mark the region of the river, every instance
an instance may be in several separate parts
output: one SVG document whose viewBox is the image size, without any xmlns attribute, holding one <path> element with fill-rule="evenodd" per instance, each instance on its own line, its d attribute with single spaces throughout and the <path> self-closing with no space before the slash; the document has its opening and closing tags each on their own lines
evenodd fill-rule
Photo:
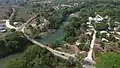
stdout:
<svg viewBox="0 0 120 68">
<path fill-rule="evenodd" d="M 39 39 L 40 42 L 44 44 L 50 44 L 56 41 L 57 40 L 58 40 L 64 37 L 65 33 L 64 31 L 64 27 L 68 24 L 69 24 L 68 20 L 70 16 L 71 15 L 67 15 L 65 18 L 64 23 L 63 21 L 63 25 L 60 25 L 62 26 L 53 33 L 53 31 L 50 31 L 46 36 L 41 39 Z M 0 59 L 0 68 L 3 68 L 5 63 L 9 60 L 15 58 L 16 58 L 22 54 L 13 54 L 15 55 L 11 55 L 2 59 Z"/>
<path fill-rule="evenodd" d="M 55 30 L 54 34 L 53 31 L 50 31 L 46 36 L 39 40 L 41 43 L 45 44 L 49 44 L 53 43 L 57 40 L 59 40 L 63 38 L 65 34 L 64 29 L 64 27 L 68 24 L 69 24 L 68 20 L 70 16 L 71 15 L 67 15 L 65 18 L 64 23 L 63 21 L 63 25 L 61 25 L 61 27 L 59 29 Z"/>
</svg>

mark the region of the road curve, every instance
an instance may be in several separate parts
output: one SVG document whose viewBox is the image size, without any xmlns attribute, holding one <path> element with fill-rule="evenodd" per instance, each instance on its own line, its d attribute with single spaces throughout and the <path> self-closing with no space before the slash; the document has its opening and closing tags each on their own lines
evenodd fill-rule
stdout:
<svg viewBox="0 0 120 68">
<path fill-rule="evenodd" d="M 40 43 L 40 42 L 37 41 L 31 38 L 27 35 L 25 33 L 25 29 L 27 24 L 28 24 L 39 15 L 36 15 L 31 18 L 25 23 L 19 27 L 12 26 L 10 22 L 10 21 L 14 15 L 15 14 L 15 10 L 13 8 L 13 12 L 10 17 L 9 20 L 6 20 L 6 26 L 11 29 L 15 29 L 17 31 L 23 32 L 26 38 L 30 41 L 37 45 L 38 45 L 43 48 L 45 48 L 51 52 L 55 55 L 64 59 L 69 59 L 70 57 L 75 58 L 75 55 L 77 54 L 71 54 L 59 51 L 53 49 L 48 46 L 45 45 Z"/>
<path fill-rule="evenodd" d="M 6 21 L 5 25 L 10 29 L 15 29 L 16 31 L 17 27 L 15 27 L 11 25 L 10 26 L 10 22 L 9 24 L 10 20 L 4 20 Z"/>
</svg>

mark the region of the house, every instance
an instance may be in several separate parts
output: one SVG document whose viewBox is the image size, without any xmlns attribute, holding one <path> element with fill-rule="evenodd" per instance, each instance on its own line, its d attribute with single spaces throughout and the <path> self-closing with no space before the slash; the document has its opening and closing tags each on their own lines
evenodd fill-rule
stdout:
<svg viewBox="0 0 120 68">
<path fill-rule="evenodd" d="M 96 17 L 95 16 L 94 21 L 99 22 L 103 21 L 103 18 L 100 18 Z"/>
<path fill-rule="evenodd" d="M 4 30 L 0 30 L 1 33 L 6 32 L 6 29 L 2 29 Z"/>
<path fill-rule="evenodd" d="M 109 17 L 110 16 L 105 16 L 104 20 L 105 19 L 108 19 Z"/>
<path fill-rule="evenodd" d="M 78 41 L 75 42 L 76 45 L 80 45 L 81 43 Z"/>
<path fill-rule="evenodd" d="M 90 22 L 85 23 L 89 25 L 92 23 Z"/>
<path fill-rule="evenodd" d="M 88 18 L 90 23 L 92 21 L 95 20 L 91 17 Z"/>
<path fill-rule="evenodd" d="M 63 4 L 60 6 L 65 7 L 72 7 L 74 6 Z"/>
<path fill-rule="evenodd" d="M 109 38 L 110 34 L 109 33 L 106 34 Z"/>
<path fill-rule="evenodd" d="M 104 42 L 108 42 L 108 40 L 104 38 L 102 38 L 103 43 Z"/>
<path fill-rule="evenodd" d="M 12 24 L 17 25 L 19 24 L 19 22 L 15 22 Z"/>
<path fill-rule="evenodd" d="M 106 31 L 100 31 L 100 34 L 107 33 L 109 32 Z"/>
<path fill-rule="evenodd" d="M 36 23 L 32 23 L 31 25 L 32 27 L 36 27 Z"/>
<path fill-rule="evenodd" d="M 97 14 L 95 18 L 94 17 L 94 21 L 97 22 L 95 23 L 103 21 L 105 19 L 103 17 Z"/>
<path fill-rule="evenodd" d="M 90 28 L 93 28 L 93 26 L 91 25 L 87 26 Z"/>
<path fill-rule="evenodd" d="M 92 35 L 92 32 L 87 32 L 84 34 L 91 35 Z"/>
<path fill-rule="evenodd" d="M 102 23 L 100 22 L 104 20 L 104 18 L 97 14 L 96 17 L 89 17 L 89 22 L 94 21 L 97 23 Z"/>
<path fill-rule="evenodd" d="M 120 22 L 115 21 L 116 24 L 120 24 Z"/>
<path fill-rule="evenodd" d="M 101 34 L 105 33 L 109 38 L 110 34 L 106 31 L 100 31 L 100 35 Z"/>
<path fill-rule="evenodd" d="M 115 32 L 119 35 L 120 35 L 120 32 Z"/>
<path fill-rule="evenodd" d="M 119 27 L 115 27 L 114 30 L 115 31 L 119 29 Z"/>
<path fill-rule="evenodd" d="M 74 16 L 74 13 L 73 13 L 69 16 Z"/>
</svg>

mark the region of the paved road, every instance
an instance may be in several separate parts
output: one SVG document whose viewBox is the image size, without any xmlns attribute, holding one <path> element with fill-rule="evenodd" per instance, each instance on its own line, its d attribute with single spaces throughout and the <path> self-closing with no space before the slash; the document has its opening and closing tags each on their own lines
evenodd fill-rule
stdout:
<svg viewBox="0 0 120 68">
<path fill-rule="evenodd" d="M 17 31 L 23 32 L 24 34 L 28 40 L 29 40 L 35 44 L 36 44 L 42 47 L 43 48 L 45 48 L 51 52 L 55 55 L 60 57 L 64 59 L 69 59 L 70 57 L 75 58 L 75 54 L 71 54 L 59 51 L 53 49 L 45 45 L 44 45 L 37 41 L 31 38 L 27 35 L 24 33 L 25 31 L 25 26 L 30 23 L 33 19 L 34 19 L 39 15 L 36 15 L 31 18 L 25 23 L 19 27 L 12 26 L 10 23 L 10 20 L 13 18 L 9 18 L 9 20 L 6 20 L 6 26 L 11 29 L 15 29 Z M 10 17 L 14 17 L 13 16 L 15 12 L 14 8 L 13 10 L 14 10 Z"/>
<path fill-rule="evenodd" d="M 16 30 L 18 28 L 11 25 L 10 24 L 10 20 L 4 20 L 7 22 L 5 23 L 8 28 L 9 26 L 9 29 L 15 29 Z"/>
<path fill-rule="evenodd" d="M 96 38 L 96 35 L 97 31 L 93 28 L 94 33 L 93 36 L 90 46 L 90 49 L 87 56 L 84 60 L 83 64 L 83 68 L 95 68 L 94 64 L 95 65 L 96 64 L 92 57 L 93 49 L 95 43 L 94 42 Z"/>
</svg>

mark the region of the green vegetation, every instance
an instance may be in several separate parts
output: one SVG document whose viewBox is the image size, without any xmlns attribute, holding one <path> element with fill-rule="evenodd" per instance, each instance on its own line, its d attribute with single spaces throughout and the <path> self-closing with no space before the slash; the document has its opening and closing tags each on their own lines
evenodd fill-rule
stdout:
<svg viewBox="0 0 120 68">
<path fill-rule="evenodd" d="M 72 59 L 67 61 L 59 58 L 55 56 L 51 53 L 45 49 L 43 49 L 38 46 L 34 45 L 35 46 L 29 46 L 27 50 L 18 58 L 8 61 L 5 65 L 5 68 L 67 68 L 74 67 L 81 68 L 80 64 L 77 60 L 77 62 L 73 62 L 73 60 Z"/>
<path fill-rule="evenodd" d="M 109 30 L 108 29 L 108 25 L 107 24 L 103 22 L 104 23 L 99 23 L 95 24 L 95 29 L 99 31 Z"/>
<path fill-rule="evenodd" d="M 84 23 L 87 22 L 87 17 L 82 17 L 82 13 L 80 18 L 75 17 L 71 18 L 69 22 L 70 22 L 70 24 L 66 26 L 65 30 L 66 34 L 65 37 L 65 41 L 70 42 L 74 42 L 75 38 L 76 37 L 82 34 L 84 34 L 87 28 L 86 24 Z"/>
<path fill-rule="evenodd" d="M 23 51 L 27 46 L 30 42 L 20 33 L 16 32 L 14 32 L 6 36 L 2 39 L 0 39 L 0 58 L 2 58 L 12 53 L 15 53 Z"/>
<path fill-rule="evenodd" d="M 102 16 L 103 17 L 109 16 L 110 18 L 109 23 L 108 25 L 108 20 L 103 20 L 102 23 L 96 23 L 92 21 L 92 24 L 97 32 L 97 39 L 100 41 L 95 40 L 97 45 L 96 46 L 96 51 L 98 59 L 96 60 L 97 62 L 97 68 L 119 68 L 120 64 L 120 58 L 119 60 L 120 55 L 118 54 L 120 47 L 120 43 L 115 37 L 115 33 L 112 33 L 112 32 L 116 26 L 117 28 L 120 21 L 120 1 L 118 0 L 87 0 L 81 3 L 78 1 L 77 3 L 75 0 L 74 4 L 71 4 L 71 2 L 67 2 L 67 0 L 55 0 L 55 2 L 48 3 L 42 2 L 44 1 L 30 0 L 18 0 L 17 3 L 18 5 L 23 7 L 25 8 L 23 12 L 18 10 L 16 13 L 15 18 L 14 16 L 13 21 L 16 21 L 25 22 L 26 19 L 29 18 L 29 15 L 33 16 L 33 15 L 38 13 L 41 15 L 36 20 L 32 21 L 31 25 L 28 26 L 26 30 L 29 29 L 28 31 L 30 36 L 30 38 L 42 38 L 40 34 L 40 33 L 45 32 L 47 33 L 47 32 L 51 30 L 56 29 L 56 30 L 62 26 L 66 20 L 67 16 L 71 14 L 71 16 L 68 21 L 70 23 L 69 24 L 65 26 L 64 30 L 65 32 L 65 36 L 61 39 L 56 40 L 50 47 L 58 49 L 64 52 L 65 51 L 70 51 L 66 48 L 70 49 L 70 46 L 59 46 L 67 43 L 74 46 L 77 40 L 80 44 L 77 46 L 76 45 L 76 51 L 78 46 L 79 49 L 81 50 L 79 52 L 83 50 L 83 51 L 87 51 L 89 50 L 89 46 L 92 38 L 92 31 L 86 23 L 87 21 L 88 23 L 88 17 L 95 17 L 96 14 L 98 14 Z M 27 49 L 20 57 L 10 60 L 5 64 L 5 68 L 81 68 L 81 57 L 78 57 L 78 61 L 74 60 L 71 58 L 68 60 L 64 60 L 55 56 L 47 50 L 45 49 L 43 49 L 36 45 L 32 45 L 33 46 L 29 46 Z M 0 40 L 0 58 L 2 58 L 11 54 L 23 51 L 29 45 L 31 45 L 31 43 L 20 33 L 14 31 L 14 30 L 10 30 L 14 33 L 8 35 L 1 39 Z M 5 18 L 9 18 L 12 12 L 11 8 L 9 12 L 6 12 L 6 14 Z M 107 31 L 110 35 L 111 36 L 107 36 L 107 33 L 101 34 L 100 35 L 100 31 Z M 102 50 L 104 51 L 102 56 L 98 56 L 102 54 L 98 54 L 97 52 L 102 53 L 102 51 L 97 50 L 97 46 L 100 50 Z M 79 13 L 77 17 L 75 16 L 72 17 L 72 12 L 74 16 L 75 11 L 76 12 L 80 12 Z M 45 25 L 46 22 L 43 21 L 46 19 L 50 24 L 49 25 Z M 104 42 L 100 39 L 104 38 L 108 40 L 107 42 Z M 60 6 L 64 4 L 67 4 L 67 7 Z M 5 3 L 10 4 L 10 2 L 8 1 L 4 1 Z M 113 23 L 117 20 L 118 24 Z M 87 32 L 91 32 L 91 34 L 87 34 Z M 33 26 L 35 25 L 32 23 L 34 23 L 38 26 Z M 78 3 L 80 3 L 76 6 L 73 6 L 77 4 Z M 72 5 L 72 7 L 69 7 L 69 5 Z M 42 26 L 44 30 L 42 32 Z M 40 19 L 43 18 L 43 20 L 41 21 Z M 110 25 L 111 29 L 108 28 Z M 20 11 L 21 12 L 23 13 L 21 15 Z M 109 53 L 104 53 L 104 52 L 108 52 Z M 113 52 L 117 52 L 118 53 L 113 53 Z M 26 15 L 24 14 L 28 14 L 28 16 Z M 72 47 L 71 45 L 71 49 L 72 51 Z M 75 47 L 73 47 L 73 51 L 74 49 Z M 64 49 L 61 48 L 64 47 Z M 42 34 L 45 35 L 44 33 Z"/>
<path fill-rule="evenodd" d="M 119 68 L 120 66 L 120 57 L 119 59 L 120 55 L 120 54 L 111 52 L 107 52 L 109 53 L 104 53 L 102 56 L 98 57 L 97 61 L 96 68 Z"/>
</svg>

